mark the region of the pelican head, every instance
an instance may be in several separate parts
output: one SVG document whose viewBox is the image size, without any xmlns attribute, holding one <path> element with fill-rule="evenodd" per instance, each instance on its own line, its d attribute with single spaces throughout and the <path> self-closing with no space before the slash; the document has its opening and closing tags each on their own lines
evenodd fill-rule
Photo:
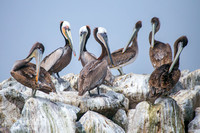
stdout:
<svg viewBox="0 0 200 133">
<path fill-rule="evenodd" d="M 61 21 L 60 24 L 60 28 L 61 32 L 66 40 L 69 42 L 69 46 L 70 46 L 74 54 L 75 57 L 76 55 L 76 54 L 73 48 L 73 43 L 72 39 L 71 30 L 70 23 L 67 21 Z"/>
<path fill-rule="evenodd" d="M 84 49 L 86 44 L 91 32 L 90 28 L 87 24 L 86 26 L 82 26 L 79 31 L 80 40 L 79 45 L 80 43 L 80 50 L 79 61 L 81 56 L 81 55 Z"/>
<path fill-rule="evenodd" d="M 187 45 L 188 41 L 187 37 L 185 36 L 181 36 L 181 37 L 177 39 L 174 45 L 174 51 L 175 49 L 174 53 L 175 55 L 173 56 L 175 56 L 173 61 L 169 69 L 169 73 L 171 73 L 172 69 L 173 71 L 174 66 L 177 62 L 182 51 L 185 46 Z"/>
<path fill-rule="evenodd" d="M 25 60 L 28 60 L 29 61 L 33 58 L 37 59 L 36 60 L 36 83 L 38 83 L 39 76 L 40 70 L 40 65 L 42 57 L 43 54 L 45 49 L 44 48 L 43 44 L 38 42 L 36 42 L 32 47 L 30 51 L 28 56 L 27 56 Z"/>
<path fill-rule="evenodd" d="M 151 20 L 152 26 L 152 36 L 151 47 L 153 48 L 154 47 L 154 43 L 155 33 L 159 30 L 160 26 L 160 23 L 158 18 L 157 17 L 153 17 Z"/>
<path fill-rule="evenodd" d="M 109 59 L 110 59 L 112 65 L 114 66 L 114 65 L 111 55 L 109 47 L 108 42 L 107 32 L 105 28 L 101 27 L 99 27 L 98 26 L 96 35 L 98 39 L 102 42 L 107 51 Z"/>
<path fill-rule="evenodd" d="M 138 32 L 142 26 L 142 22 L 140 21 L 138 21 L 135 25 L 134 30 L 133 28 L 133 32 L 130 39 L 127 44 L 124 48 L 122 52 L 123 54 L 125 52 L 128 47 L 131 43 L 132 41 L 136 36 Z"/>
</svg>

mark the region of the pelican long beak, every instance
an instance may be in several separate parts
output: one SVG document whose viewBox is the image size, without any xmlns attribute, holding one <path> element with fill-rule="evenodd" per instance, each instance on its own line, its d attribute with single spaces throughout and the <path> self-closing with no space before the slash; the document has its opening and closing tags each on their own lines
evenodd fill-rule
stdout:
<svg viewBox="0 0 200 133">
<path fill-rule="evenodd" d="M 80 36 L 80 40 L 79 45 L 80 43 L 80 48 L 79 59 L 77 60 L 80 60 L 82 52 L 83 52 L 83 48 L 85 47 L 86 37 L 87 36 L 86 32 L 82 33 Z"/>
<path fill-rule="evenodd" d="M 132 34 L 132 35 L 129 41 L 125 47 L 124 47 L 122 52 L 123 54 L 131 43 L 133 39 L 134 39 L 137 34 L 138 31 L 135 27 Z"/>
<path fill-rule="evenodd" d="M 171 72 L 174 67 L 174 66 L 179 58 L 180 55 L 183 49 L 183 43 L 181 41 L 178 48 L 178 51 L 170 67 L 169 72 L 170 74 Z"/>
<path fill-rule="evenodd" d="M 42 58 L 42 51 L 40 49 L 36 49 L 34 52 L 34 54 L 36 61 L 36 82 L 37 84 L 39 79 L 40 73 L 39 75 L 40 71 L 40 66 Z"/>
<path fill-rule="evenodd" d="M 155 36 L 156 24 L 154 22 L 152 25 L 152 37 L 151 46 L 153 49 L 154 45 L 154 40 Z"/>
<path fill-rule="evenodd" d="M 68 28 L 64 27 L 62 28 L 64 35 L 69 42 L 69 46 L 70 46 L 73 52 L 74 56 L 76 56 L 75 50 L 73 48 L 73 43 L 72 39 L 71 30 L 67 27 Z"/>
<path fill-rule="evenodd" d="M 104 33 L 100 35 L 103 37 L 103 42 L 106 48 L 108 55 L 108 56 L 113 67 L 114 67 L 114 64 L 112 59 L 111 54 L 108 43 L 107 35 Z"/>
</svg>

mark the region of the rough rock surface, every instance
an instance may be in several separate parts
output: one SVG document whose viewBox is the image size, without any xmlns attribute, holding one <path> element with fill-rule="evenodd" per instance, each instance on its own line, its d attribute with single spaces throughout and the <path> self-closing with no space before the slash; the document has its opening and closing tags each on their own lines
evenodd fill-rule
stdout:
<svg viewBox="0 0 200 133">
<path fill-rule="evenodd" d="M 182 85 L 185 89 L 189 89 L 193 88 L 197 85 L 200 85 L 200 69 L 194 71 L 193 72 L 183 71 L 182 70 L 182 75 L 179 81 L 180 81 Z"/>
<path fill-rule="evenodd" d="M 21 93 L 13 93 L 13 91 L 7 91 L 3 90 L 1 91 L 0 92 L 0 127 L 3 127 L 10 128 L 14 122 L 15 122 L 19 119 L 21 115 L 20 115 L 25 102 L 24 98 L 19 94 Z"/>
<path fill-rule="evenodd" d="M 92 110 L 100 113 L 108 117 L 112 117 L 117 111 L 119 109 L 124 109 L 128 110 L 129 100 L 121 94 L 117 93 L 113 91 L 109 91 L 103 94 L 102 95 L 102 96 L 91 97 L 87 94 L 83 96 L 78 96 L 78 92 L 74 91 L 68 91 L 66 92 L 61 92 L 57 94 L 53 93 L 52 93 L 49 95 L 38 93 L 37 94 L 38 97 L 42 97 L 50 100 L 54 102 L 58 102 L 57 101 L 67 104 L 68 104 L 79 107 L 80 109 L 79 115 L 80 113 L 80 115 L 88 111 L 88 110 Z"/>
<path fill-rule="evenodd" d="M 13 125 L 10 130 L 12 131 L 10 132 L 38 132 L 36 133 L 52 132 L 56 133 L 63 132 L 75 132 L 75 122 L 77 117 L 76 114 L 79 110 L 77 107 L 71 107 L 71 106 L 59 103 L 54 103 L 42 98 L 29 98 L 26 102 L 22 111 L 22 117 L 15 123 Z"/>
<path fill-rule="evenodd" d="M 176 94 L 171 96 L 173 99 L 177 101 L 177 103 L 181 109 L 182 110 L 185 123 L 189 123 L 194 117 L 194 112 L 196 108 L 200 106 L 200 86 L 197 86 L 191 89 L 181 90 L 177 93 Z"/>
<path fill-rule="evenodd" d="M 69 82 L 71 87 L 76 90 L 78 90 L 78 79 L 79 75 L 77 74 L 70 73 L 66 75 L 61 78 L 64 79 L 64 80 Z"/>
<path fill-rule="evenodd" d="M 200 133 L 200 107 L 198 107 L 197 109 L 196 107 L 195 114 L 195 118 L 189 123 L 188 128 L 188 133 Z"/>
<path fill-rule="evenodd" d="M 126 111 L 122 109 L 119 109 L 112 119 L 114 122 L 120 126 L 125 130 L 127 130 L 128 122 L 128 118 L 126 114 Z"/>
<path fill-rule="evenodd" d="M 151 104 L 145 101 L 144 101 L 140 103 L 136 106 L 136 110 L 129 112 L 128 118 L 129 120 L 128 128 L 127 132 L 130 133 L 134 132 L 135 133 L 139 132 L 152 133 L 156 132 L 163 133 L 175 132 L 184 133 L 184 125 L 180 108 L 178 106 L 174 100 L 170 98 L 160 98 L 155 101 L 155 105 L 151 105 Z"/>
<path fill-rule="evenodd" d="M 84 128 L 85 132 L 90 133 L 125 133 L 125 131 L 119 126 L 113 122 L 109 119 L 104 116 L 92 111 L 89 111 L 83 115 L 79 121 L 82 125 Z"/>
<path fill-rule="evenodd" d="M 120 76 L 115 78 L 115 80 L 113 84 L 115 86 L 114 91 L 124 94 L 129 100 L 130 104 L 130 108 L 135 108 L 136 104 L 147 99 L 147 94 L 148 96 L 149 90 L 148 83 L 149 75 L 147 75 L 135 74 L 131 73 L 126 75 Z"/>
</svg>

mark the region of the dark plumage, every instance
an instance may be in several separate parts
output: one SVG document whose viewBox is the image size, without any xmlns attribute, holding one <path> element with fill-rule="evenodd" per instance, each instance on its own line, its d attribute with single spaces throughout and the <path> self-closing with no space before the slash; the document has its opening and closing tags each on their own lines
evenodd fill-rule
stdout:
<svg viewBox="0 0 200 133">
<path fill-rule="evenodd" d="M 172 51 L 170 46 L 167 42 L 166 44 L 162 42 L 158 41 L 154 39 L 154 35 L 157 33 L 160 28 L 160 22 L 158 18 L 157 17 L 153 17 L 151 21 L 152 25 L 152 30 L 149 35 L 149 42 L 151 46 L 149 50 L 149 54 L 151 62 L 154 68 L 157 68 L 164 64 L 170 63 L 172 60 Z"/>
<path fill-rule="evenodd" d="M 33 89 L 33 95 L 34 97 L 37 89 L 46 93 L 53 92 L 51 91 L 55 92 L 55 88 L 51 80 L 50 75 L 44 68 L 40 67 L 40 63 L 41 57 L 44 51 L 44 47 L 40 42 L 39 44 L 38 42 L 34 44 L 30 51 L 28 56 L 25 59 L 16 61 L 10 73 L 17 81 L 26 86 Z M 36 65 L 29 62 L 31 61 L 34 56 L 36 59 Z"/>
<path fill-rule="evenodd" d="M 45 57 L 41 63 L 41 65 L 44 69 L 50 73 L 50 74 L 55 73 L 57 74 L 58 78 L 60 78 L 59 73 L 62 69 L 66 67 L 70 62 L 71 61 L 72 51 L 74 52 L 74 56 L 75 56 L 75 52 L 73 50 L 72 39 L 71 35 L 71 31 L 69 22 L 65 21 L 62 21 L 60 25 L 60 29 L 63 36 L 65 40 L 65 46 L 57 49 L 47 56 Z"/>
<path fill-rule="evenodd" d="M 181 52 L 183 48 L 187 45 L 188 41 L 186 36 L 182 36 L 175 41 L 174 46 L 174 58 L 173 62 L 171 62 L 167 64 L 165 64 L 155 69 L 150 76 L 149 81 L 149 85 L 151 89 L 150 96 L 151 97 L 157 97 L 162 95 L 166 95 L 171 89 L 173 89 L 176 84 L 179 80 L 181 73 L 179 69 L 179 57 Z"/>
<path fill-rule="evenodd" d="M 98 90 L 98 95 L 99 93 L 99 88 L 98 88 L 103 82 L 106 76 L 108 69 L 108 65 L 107 60 L 103 60 L 104 57 L 108 55 L 110 57 L 111 63 L 112 61 L 109 48 L 108 45 L 108 43 L 106 31 L 104 28 L 100 27 L 94 29 L 94 36 L 97 41 L 98 42 L 99 42 L 102 48 L 102 52 L 99 58 L 92 61 L 91 61 L 84 66 L 79 75 L 78 83 L 78 87 L 79 95 L 81 96 L 85 94 L 88 91 L 90 95 L 90 90 L 94 89 L 96 86 Z"/>
</svg>

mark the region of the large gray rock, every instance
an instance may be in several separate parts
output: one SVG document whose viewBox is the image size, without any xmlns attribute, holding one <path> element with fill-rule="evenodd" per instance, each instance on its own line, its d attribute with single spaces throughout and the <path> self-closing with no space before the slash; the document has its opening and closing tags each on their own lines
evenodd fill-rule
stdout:
<svg viewBox="0 0 200 133">
<path fill-rule="evenodd" d="M 62 79 L 64 79 L 64 80 L 69 82 L 71 87 L 76 90 L 78 90 L 78 80 L 79 74 L 76 74 L 70 73 L 68 74 L 63 76 Z"/>
<path fill-rule="evenodd" d="M 194 117 L 194 112 L 196 108 L 200 106 L 200 100 L 199 102 L 200 96 L 200 86 L 196 86 L 196 87 L 189 89 L 184 90 L 180 90 L 179 92 L 174 95 L 171 95 L 172 98 L 177 101 L 177 103 L 181 109 L 183 113 L 185 123 L 189 123 Z"/>
<path fill-rule="evenodd" d="M 139 133 L 137 132 L 144 133 L 155 133 L 153 132 L 166 133 L 172 132 L 179 133 L 183 133 L 185 132 L 182 114 L 180 109 L 174 100 L 170 98 L 160 98 L 155 101 L 155 105 L 151 105 L 151 104 L 145 101 L 141 102 L 136 106 L 136 110 L 132 110 L 128 113 L 128 117 L 129 121 L 128 128 L 127 132 L 130 133 Z"/>
<path fill-rule="evenodd" d="M 127 130 L 128 124 L 128 118 L 126 114 L 126 111 L 122 109 L 119 109 L 112 119 L 114 122 L 120 126 L 125 130 Z"/>
<path fill-rule="evenodd" d="M 189 123 L 188 128 L 188 133 L 200 133 L 200 107 L 198 107 L 197 109 L 196 107 L 195 114 L 195 118 Z"/>
<path fill-rule="evenodd" d="M 89 111 L 83 115 L 79 121 L 82 125 L 85 131 L 85 132 L 90 133 L 125 133 L 123 129 L 119 126 L 113 122 L 109 119 L 105 117 L 104 116 L 92 111 Z"/>
<path fill-rule="evenodd" d="M 135 108 L 136 104 L 147 99 L 149 97 L 147 97 L 150 90 L 148 86 L 148 83 L 149 75 L 145 75 L 129 73 L 129 74 L 124 75 L 122 76 L 116 77 L 114 82 L 113 85 L 114 85 L 113 90 L 120 93 L 124 94 L 129 100 L 130 104 L 130 108 Z"/>
<path fill-rule="evenodd" d="M 127 115 L 128 123 L 127 127 L 125 131 L 128 132 L 129 129 L 130 131 L 133 123 L 132 122 L 132 118 L 134 118 L 135 113 L 136 109 L 130 109 L 129 111 L 128 109 Z"/>
<path fill-rule="evenodd" d="M 197 85 L 200 85 L 200 69 L 194 71 L 192 72 L 184 71 L 183 70 L 182 75 L 179 81 L 180 81 L 182 85 L 185 89 L 189 89 L 193 88 Z"/>
<path fill-rule="evenodd" d="M 74 107 L 60 103 L 54 103 L 42 98 L 31 98 L 26 101 L 26 102 L 22 111 L 22 117 L 15 123 L 13 125 L 10 130 L 14 133 L 15 132 L 25 132 L 23 133 L 32 132 L 42 133 L 47 132 L 52 132 L 56 133 L 63 132 L 75 132 L 75 122 L 77 118 L 76 114 L 80 110 L 76 107 Z"/>
<path fill-rule="evenodd" d="M 11 90 L 10 91 L 2 90 L 0 92 L 0 127 L 3 127 L 10 128 L 14 122 L 15 122 L 19 119 L 21 115 L 20 115 L 24 105 L 25 101 L 25 100 L 20 93 L 16 93 Z"/>
<path fill-rule="evenodd" d="M 66 92 L 52 93 L 50 95 L 42 94 L 39 92 L 36 94 L 38 97 L 42 97 L 54 102 L 58 102 L 58 101 L 63 103 L 68 104 L 79 107 L 80 109 L 79 115 L 83 114 L 89 110 L 92 110 L 102 114 L 110 118 L 116 113 L 118 109 L 123 109 L 128 110 L 129 100 L 122 94 L 117 93 L 113 91 L 107 91 L 106 93 L 102 93 L 101 96 L 90 97 L 87 93 L 83 96 L 78 96 L 78 92 L 74 91 L 68 91 Z"/>
</svg>

